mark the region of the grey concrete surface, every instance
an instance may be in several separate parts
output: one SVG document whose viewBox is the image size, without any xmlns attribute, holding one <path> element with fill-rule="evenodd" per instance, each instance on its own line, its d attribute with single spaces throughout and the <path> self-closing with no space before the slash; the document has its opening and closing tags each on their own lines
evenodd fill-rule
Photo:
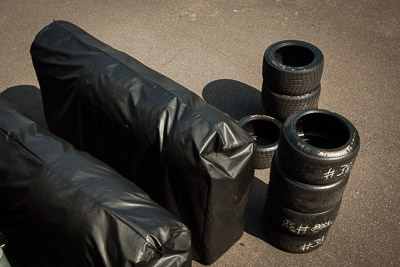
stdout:
<svg viewBox="0 0 400 267">
<path fill-rule="evenodd" d="M 312 42 L 324 52 L 325 60 L 320 107 L 340 113 L 354 123 L 361 135 L 361 150 L 351 174 L 337 221 L 332 227 L 325 243 L 321 248 L 308 254 L 298 255 L 281 252 L 265 242 L 261 218 L 269 174 L 268 170 L 257 171 L 249 205 L 246 230 L 242 238 L 212 266 L 400 266 L 400 258 L 399 158 L 400 144 L 400 83 L 398 63 L 400 62 L 400 0 L 282 0 L 214 1 L 196 0 L 180 1 L 130 0 L 112 1 L 44 0 L 28 1 L 0 0 L 0 92 L 12 87 L 24 85 L 39 87 L 30 58 L 29 49 L 35 35 L 54 19 L 67 20 L 79 26 L 106 43 L 138 59 L 146 65 L 160 72 L 185 86 L 219 108 L 237 118 L 262 110 L 258 99 L 262 81 L 261 73 L 262 57 L 267 46 L 274 42 L 287 39 L 296 39 Z M 35 93 L 14 95 L 7 93 L 13 100 L 29 103 Z M 192 266 L 203 266 L 194 261 Z"/>
</svg>

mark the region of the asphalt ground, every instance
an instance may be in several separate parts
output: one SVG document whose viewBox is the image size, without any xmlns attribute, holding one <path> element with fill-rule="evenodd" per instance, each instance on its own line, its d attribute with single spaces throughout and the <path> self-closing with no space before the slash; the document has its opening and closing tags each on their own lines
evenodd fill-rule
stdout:
<svg viewBox="0 0 400 267">
<path fill-rule="evenodd" d="M 263 111 L 260 101 L 262 56 L 267 46 L 280 40 L 297 39 L 312 43 L 321 49 L 326 60 L 321 83 L 322 89 L 319 107 L 337 112 L 351 121 L 360 133 L 361 149 L 351 173 L 338 218 L 330 230 L 326 242 L 318 249 L 310 253 L 299 255 L 283 252 L 268 244 L 263 230 L 262 215 L 269 178 L 269 170 L 257 171 L 249 204 L 244 236 L 212 266 L 400 266 L 400 258 L 399 158 L 400 112 L 399 69 L 397 64 L 400 60 L 400 2 L 396 0 L 353 0 L 292 0 L 206 1 L 202 0 L 172 1 L 139 0 L 103 1 L 24 1 L 0 0 L 0 88 L 1 96 L 19 105 L 24 111 L 44 124 L 41 108 L 39 87 L 31 61 L 29 49 L 35 35 L 54 19 L 70 21 L 109 45 L 130 55 L 150 67 L 183 85 L 236 119 Z M 203 266 L 194 261 L 192 266 Z"/>
</svg>

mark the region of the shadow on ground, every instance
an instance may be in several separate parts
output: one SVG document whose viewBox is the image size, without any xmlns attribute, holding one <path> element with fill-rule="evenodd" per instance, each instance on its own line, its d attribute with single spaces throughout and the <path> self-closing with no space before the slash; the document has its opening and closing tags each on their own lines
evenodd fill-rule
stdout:
<svg viewBox="0 0 400 267">
<path fill-rule="evenodd" d="M 13 106 L 18 111 L 27 117 L 38 123 L 39 125 L 48 129 L 47 124 L 45 120 L 41 94 L 39 89 L 37 87 L 30 85 L 21 85 L 8 88 L 1 93 L 0 94 L 0 99 L 4 100 Z"/>
<path fill-rule="evenodd" d="M 266 196 L 268 184 L 256 177 L 254 178 L 248 204 L 246 221 L 245 228 L 245 232 L 266 242 L 268 241 L 264 232 L 263 218 L 264 210 L 264 205 L 266 200 Z"/>
<path fill-rule="evenodd" d="M 205 101 L 210 104 L 229 115 L 234 119 L 239 120 L 248 115 L 261 114 L 266 114 L 261 103 L 261 95 L 260 91 L 253 87 L 235 80 L 226 79 L 222 79 L 211 82 L 205 86 L 202 92 L 202 96 Z"/>
<path fill-rule="evenodd" d="M 205 86 L 202 92 L 203 99 L 209 104 L 219 109 L 238 121 L 247 116 L 257 114 L 266 114 L 261 103 L 261 95 L 260 91 L 253 87 L 238 81 L 228 79 L 214 80 Z M 267 242 L 263 226 L 263 219 L 264 206 L 266 199 L 266 195 L 268 184 L 255 176 L 253 183 L 249 199 L 246 219 L 245 232 L 251 235 Z"/>
</svg>

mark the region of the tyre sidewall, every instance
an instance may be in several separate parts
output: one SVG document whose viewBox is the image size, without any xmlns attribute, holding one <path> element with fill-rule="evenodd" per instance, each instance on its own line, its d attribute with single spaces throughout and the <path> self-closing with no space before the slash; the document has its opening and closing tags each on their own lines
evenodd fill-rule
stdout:
<svg viewBox="0 0 400 267">
<path fill-rule="evenodd" d="M 304 236 L 313 235 L 317 233 L 322 233 L 328 231 L 336 219 L 341 205 L 341 200 L 332 208 L 319 213 L 300 213 L 283 206 L 274 194 L 268 194 L 266 203 L 264 213 L 268 220 L 272 222 L 275 226 L 288 233 L 293 235 Z"/>
<path fill-rule="evenodd" d="M 268 189 L 268 194 L 274 194 L 284 206 L 295 211 L 303 213 L 316 213 L 323 212 L 336 206 L 341 200 L 350 175 L 348 174 L 341 180 L 335 183 L 328 185 L 314 185 L 302 183 L 290 176 L 280 165 L 278 157 L 279 151 L 277 151 L 274 156 L 272 163 L 270 174 L 270 181 Z"/>
<path fill-rule="evenodd" d="M 322 246 L 326 239 L 329 231 L 317 233 L 317 234 L 309 236 L 300 236 L 292 235 L 282 231 L 278 228 L 273 225 L 269 220 L 264 217 L 263 220 L 264 225 L 264 229 L 268 242 L 275 247 L 286 252 L 300 254 L 312 252 Z"/>
</svg>

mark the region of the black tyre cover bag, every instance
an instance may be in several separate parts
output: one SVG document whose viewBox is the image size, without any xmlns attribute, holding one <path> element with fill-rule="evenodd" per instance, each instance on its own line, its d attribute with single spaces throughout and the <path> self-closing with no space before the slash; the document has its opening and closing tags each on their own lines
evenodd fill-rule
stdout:
<svg viewBox="0 0 400 267">
<path fill-rule="evenodd" d="M 254 173 L 253 164 L 253 140 L 232 118 L 204 102 L 200 97 L 168 78 L 145 66 L 131 57 L 108 46 L 72 24 L 64 21 L 55 21 L 41 31 L 36 37 L 31 47 L 31 55 L 42 92 L 46 120 L 51 130 L 77 147 L 90 153 L 108 164 L 143 189 L 153 199 L 165 207 L 188 226 L 192 233 L 193 258 L 205 264 L 211 264 L 230 248 L 243 234 L 245 219 L 245 210 Z"/>
<path fill-rule="evenodd" d="M 0 100 L 0 231 L 8 237 L 7 253 L 18 256 L 28 266 L 178 266 L 191 266 L 190 252 L 191 238 L 189 229 L 163 208 L 149 198 L 146 193 L 100 161 L 85 153 L 75 150 L 73 146 L 53 135 L 16 111 L 8 104 Z M 28 260 L 30 250 L 35 250 L 37 246 L 44 239 L 50 240 L 63 249 L 57 252 L 52 249 L 39 251 L 47 263 Z M 38 229 L 37 239 L 29 241 L 32 246 L 27 248 L 26 254 L 12 250 L 21 248 L 21 242 L 28 242 L 26 236 L 22 236 L 21 240 L 14 239 L 20 229 L 27 229 L 28 224 L 35 225 L 29 229 Z M 28 232 L 25 234 L 35 236 Z"/>
</svg>

